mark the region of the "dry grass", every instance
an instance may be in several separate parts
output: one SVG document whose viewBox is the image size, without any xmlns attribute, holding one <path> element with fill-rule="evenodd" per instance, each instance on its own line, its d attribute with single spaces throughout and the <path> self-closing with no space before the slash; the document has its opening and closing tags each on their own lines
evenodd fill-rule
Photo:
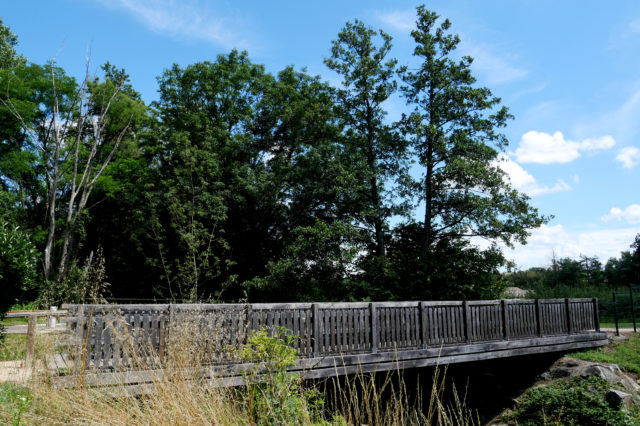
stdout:
<svg viewBox="0 0 640 426">
<path fill-rule="evenodd" d="M 201 377 L 200 367 L 213 361 L 212 352 L 221 357 L 222 352 L 212 351 L 212 343 L 202 338 L 202 319 L 196 315 L 171 325 L 181 332 L 172 333 L 163 357 L 140 345 L 138 339 L 130 333 L 121 318 L 111 325 L 118 330 L 122 345 L 129 357 L 129 365 L 137 370 L 155 369 L 166 373 L 154 374 L 147 392 L 139 396 L 131 395 L 124 381 L 106 389 L 93 389 L 83 385 L 84 381 L 80 379 L 75 387 L 62 389 L 54 386 L 55 380 L 48 371 L 36 371 L 31 380 L 23 388 L 0 385 L 0 423 L 4 424 L 167 425 L 220 424 L 254 424 L 254 413 L 247 396 L 257 388 L 250 387 L 230 388 L 216 387 L 214 381 Z M 446 371 L 437 369 L 431 385 L 426 391 L 427 404 L 423 404 L 420 391 L 410 394 L 398 372 L 387 373 L 383 380 L 376 380 L 373 375 L 359 374 L 342 381 L 335 381 L 330 393 L 332 413 L 307 403 L 307 390 L 302 385 L 292 389 L 291 399 L 302 406 L 301 414 L 291 423 L 304 424 L 364 424 L 397 425 L 416 424 L 469 425 L 477 423 L 462 401 L 455 399 L 453 406 L 446 406 L 442 399 Z M 39 346 L 36 356 L 41 360 L 55 351 L 54 343 Z M 91 371 L 84 362 L 80 377 L 86 377 Z M 263 419 L 259 423 L 283 424 L 276 419 Z M 256 389 L 278 385 L 273 383 L 267 383 Z"/>
</svg>

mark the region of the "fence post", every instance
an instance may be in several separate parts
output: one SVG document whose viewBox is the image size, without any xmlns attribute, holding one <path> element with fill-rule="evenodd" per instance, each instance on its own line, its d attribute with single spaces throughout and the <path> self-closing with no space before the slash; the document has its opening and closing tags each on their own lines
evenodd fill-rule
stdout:
<svg viewBox="0 0 640 426">
<path fill-rule="evenodd" d="M 421 324 L 421 333 L 422 343 L 421 348 L 427 348 L 428 344 L 428 333 L 427 316 L 425 310 L 425 302 L 421 301 L 419 304 Z"/>
<path fill-rule="evenodd" d="M 463 319 L 464 335 L 465 341 L 466 343 L 470 343 L 471 338 L 471 334 L 472 328 L 470 323 L 471 319 L 471 315 L 470 315 L 468 302 L 466 300 L 462 302 L 463 304 L 463 314 L 464 318 Z"/>
<path fill-rule="evenodd" d="M 320 334 L 319 311 L 318 304 L 314 303 L 312 305 L 313 329 L 313 356 L 314 358 L 319 356 L 320 348 Z"/>
<path fill-rule="evenodd" d="M 507 301 L 503 299 L 501 302 L 502 311 L 503 331 L 504 339 L 506 340 L 510 340 L 509 325 L 508 305 Z"/>
<path fill-rule="evenodd" d="M 539 299 L 535 299 L 536 317 L 537 334 L 539 338 L 540 337 L 542 336 L 542 313 Z"/>
<path fill-rule="evenodd" d="M 595 331 L 600 332 L 599 308 L 598 300 L 597 298 L 593 298 L 592 300 L 593 302 L 594 316 L 593 320 L 594 320 Z"/>
<path fill-rule="evenodd" d="M 46 316 L 46 327 L 48 328 L 55 329 L 57 323 L 55 314 L 57 311 L 57 306 L 51 306 L 50 308 L 50 312 L 51 313 Z"/>
<path fill-rule="evenodd" d="M 25 361 L 26 366 L 30 367 L 32 365 L 34 356 L 35 339 L 37 320 L 37 315 L 31 314 L 28 319 L 27 336 L 26 348 Z"/>
<path fill-rule="evenodd" d="M 634 333 L 638 332 L 637 331 L 636 321 L 634 305 L 633 296 L 633 291 L 630 285 L 629 288 L 629 293 L 630 303 L 632 318 Z"/>
<path fill-rule="evenodd" d="M 615 290 L 614 292 L 613 290 L 613 298 L 614 318 L 616 331 L 616 335 L 618 336 L 620 335 L 619 331 L 619 327 L 617 311 L 616 294 Z"/>
<path fill-rule="evenodd" d="M 375 302 L 370 302 L 369 304 L 371 324 L 371 353 L 377 353 L 378 349 L 378 339 L 379 341 L 378 324 L 377 311 Z"/>
<path fill-rule="evenodd" d="M 570 298 L 565 298 L 566 315 L 567 325 L 567 334 L 572 334 L 572 329 L 571 312 L 570 308 L 571 308 L 570 302 Z"/>
</svg>

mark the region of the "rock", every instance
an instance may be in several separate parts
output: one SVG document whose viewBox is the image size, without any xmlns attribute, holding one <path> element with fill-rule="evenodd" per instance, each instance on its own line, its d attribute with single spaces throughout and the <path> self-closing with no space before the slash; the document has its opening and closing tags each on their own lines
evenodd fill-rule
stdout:
<svg viewBox="0 0 640 426">
<path fill-rule="evenodd" d="M 606 400 L 610 407 L 614 409 L 626 408 L 630 408 L 633 403 L 632 395 L 628 393 L 613 389 L 610 389 L 606 395 Z"/>
<path fill-rule="evenodd" d="M 552 376 L 550 372 L 549 371 L 545 371 L 540 375 L 540 379 L 543 380 L 547 381 L 552 379 Z"/>
<path fill-rule="evenodd" d="M 604 366 L 609 369 L 611 371 L 617 374 L 622 374 L 622 370 L 620 368 L 617 364 L 609 364 Z"/>
<path fill-rule="evenodd" d="M 632 378 L 625 374 L 621 374 L 621 382 L 625 389 L 632 392 L 636 393 L 640 393 L 640 385 L 633 380 Z"/>
<path fill-rule="evenodd" d="M 615 334 L 607 337 L 610 343 L 614 343 L 623 341 L 628 340 L 628 337 L 622 334 L 620 336 L 616 336 Z"/>
<path fill-rule="evenodd" d="M 598 364 L 594 364 L 589 366 L 583 371 L 582 376 L 586 377 L 591 375 L 599 377 L 611 383 L 617 383 L 621 381 L 621 378 L 614 372 L 610 369 L 604 366 Z"/>
<path fill-rule="evenodd" d="M 573 375 L 573 371 L 569 368 L 562 367 L 558 367 L 551 370 L 550 373 L 551 378 L 562 378 L 569 377 Z"/>
</svg>

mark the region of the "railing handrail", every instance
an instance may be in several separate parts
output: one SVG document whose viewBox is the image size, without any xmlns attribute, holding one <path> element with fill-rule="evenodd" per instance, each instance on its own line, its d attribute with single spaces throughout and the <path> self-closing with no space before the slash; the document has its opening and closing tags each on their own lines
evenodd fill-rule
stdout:
<svg viewBox="0 0 640 426">
<path fill-rule="evenodd" d="M 65 316 L 69 315 L 67 310 L 52 311 L 48 310 L 20 310 L 18 311 L 9 311 L 5 314 L 5 318 L 27 318 L 31 316 L 41 317 L 56 316 Z"/>
</svg>

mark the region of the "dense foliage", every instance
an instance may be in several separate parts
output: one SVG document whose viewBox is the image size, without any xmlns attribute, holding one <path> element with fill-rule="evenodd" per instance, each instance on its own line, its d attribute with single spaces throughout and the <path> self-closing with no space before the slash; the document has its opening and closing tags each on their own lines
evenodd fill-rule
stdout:
<svg viewBox="0 0 640 426">
<path fill-rule="evenodd" d="M 0 22 L 0 201 L 11 220 L 37 248 L 39 295 L 42 301 L 59 302 L 85 296 L 87 289 L 109 288 L 110 297 L 185 300 L 257 301 L 476 298 L 499 296 L 506 282 L 500 272 L 508 263 L 495 244 L 483 250 L 470 243 L 470 236 L 495 242 L 525 241 L 529 230 L 549 220 L 530 205 L 527 197 L 513 189 L 498 165 L 508 142 L 500 132 L 511 115 L 488 88 L 478 87 L 470 69 L 472 58 L 455 59 L 458 37 L 450 32 L 451 23 L 420 6 L 413 36 L 420 68 L 410 71 L 392 57 L 392 37 L 357 20 L 346 24 L 333 43 L 326 65 L 342 78 L 339 88 L 290 66 L 274 75 L 250 60 L 248 53 L 236 51 L 183 67 L 174 64 L 159 77 L 159 100 L 146 106 L 125 71 L 105 63 L 100 76 L 86 76 L 79 82 L 54 64 L 32 64 L 16 53 L 17 37 Z M 385 101 L 395 93 L 403 95 L 408 105 L 402 119 L 394 124 L 386 118 Z M 99 283 L 90 283 L 97 253 L 102 253 Z M 18 298 L 29 299 L 35 295 L 24 291 Z"/>
</svg>

